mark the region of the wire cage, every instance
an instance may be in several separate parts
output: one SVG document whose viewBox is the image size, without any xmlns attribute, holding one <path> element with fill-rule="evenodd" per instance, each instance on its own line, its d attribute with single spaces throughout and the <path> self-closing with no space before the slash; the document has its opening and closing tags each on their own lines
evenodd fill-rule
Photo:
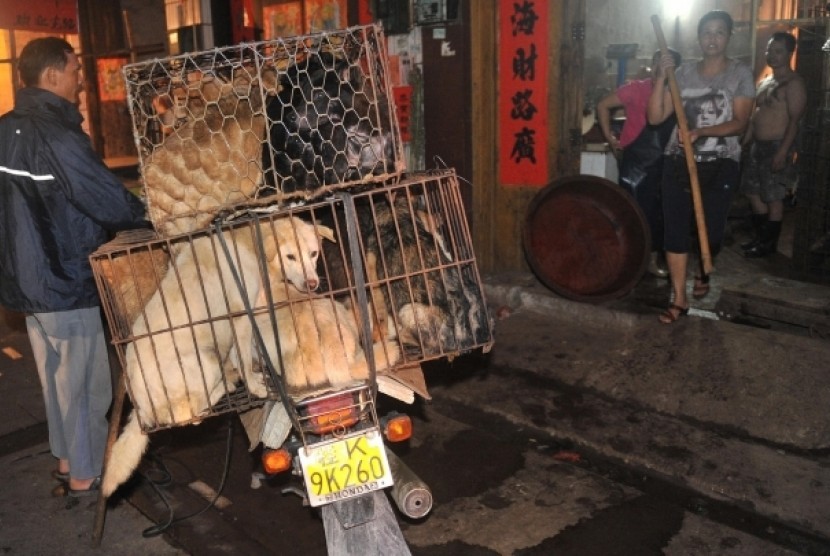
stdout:
<svg viewBox="0 0 830 556">
<path fill-rule="evenodd" d="M 150 219 L 158 232 L 167 237 L 204 228 L 223 208 L 246 203 L 253 205 L 312 199 L 352 185 L 383 181 L 400 175 L 404 169 L 403 149 L 391 89 L 382 28 L 378 24 L 221 48 L 131 64 L 123 68 Z"/>
<path fill-rule="evenodd" d="M 95 252 L 90 258 L 115 347 L 126 374 L 129 392 L 144 432 L 201 421 L 210 415 L 243 410 L 284 395 L 297 399 L 341 387 L 373 383 L 377 373 L 390 373 L 396 368 L 492 345 L 492 321 L 488 314 L 457 178 L 451 170 L 408 177 L 397 182 L 352 193 L 343 191 L 319 201 L 289 208 L 259 207 L 224 213 L 205 229 L 169 237 L 148 237 L 149 231 L 121 235 Z"/>
</svg>

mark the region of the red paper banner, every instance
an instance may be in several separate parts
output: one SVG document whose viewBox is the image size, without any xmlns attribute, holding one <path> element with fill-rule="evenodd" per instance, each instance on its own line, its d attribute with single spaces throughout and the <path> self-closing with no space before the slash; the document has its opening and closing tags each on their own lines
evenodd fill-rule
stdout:
<svg viewBox="0 0 830 556">
<path fill-rule="evenodd" d="M 255 24 L 252 0 L 231 0 L 231 16 L 232 40 L 234 44 L 245 42 L 251 42 L 256 39 L 255 32 Z"/>
<path fill-rule="evenodd" d="M 0 0 L 0 28 L 25 30 L 48 33 L 63 34 L 73 34 L 78 33 L 76 2 L 72 0 L 54 0 L 34 2 L 30 0 Z"/>
<path fill-rule="evenodd" d="M 500 0 L 499 11 L 500 42 L 499 47 L 499 142 L 500 182 L 504 185 L 523 185 L 544 186 L 548 180 L 548 0 Z"/>
<path fill-rule="evenodd" d="M 412 94 L 413 90 L 411 86 L 398 86 L 393 88 L 393 93 L 394 99 L 400 131 L 402 141 L 407 142 L 411 141 L 411 131 L 410 126 L 412 102 Z"/>
</svg>

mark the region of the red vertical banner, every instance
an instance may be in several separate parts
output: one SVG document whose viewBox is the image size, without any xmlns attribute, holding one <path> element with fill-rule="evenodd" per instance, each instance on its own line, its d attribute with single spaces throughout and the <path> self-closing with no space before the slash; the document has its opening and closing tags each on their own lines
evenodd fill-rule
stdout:
<svg viewBox="0 0 830 556">
<path fill-rule="evenodd" d="M 504 185 L 521 185 L 544 186 L 548 181 L 548 21 L 548 0 L 499 0 L 499 7 L 499 152 L 500 182 Z"/>
<path fill-rule="evenodd" d="M 232 38 L 233 43 L 236 44 L 243 42 L 251 42 L 256 40 L 255 25 L 253 14 L 253 7 L 252 0 L 231 0 L 231 16 Z"/>
<path fill-rule="evenodd" d="M 358 25 L 365 25 L 373 23 L 375 20 L 371 5 L 370 0 L 358 0 Z"/>
<path fill-rule="evenodd" d="M 401 139 L 404 143 L 412 140 L 410 125 L 411 116 L 412 96 L 413 88 L 410 86 L 397 86 L 393 88 L 393 94 L 400 131 Z"/>
</svg>

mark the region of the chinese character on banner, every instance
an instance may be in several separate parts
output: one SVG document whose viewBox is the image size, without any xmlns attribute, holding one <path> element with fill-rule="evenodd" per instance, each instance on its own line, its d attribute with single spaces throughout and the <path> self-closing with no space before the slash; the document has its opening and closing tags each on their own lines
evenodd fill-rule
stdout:
<svg viewBox="0 0 830 556">
<path fill-rule="evenodd" d="M 29 0 L 0 0 L 0 28 L 26 30 L 49 33 L 66 34 L 76 34 L 78 30 L 75 0 L 53 0 L 49 2 L 33 2 Z"/>
<path fill-rule="evenodd" d="M 499 11 L 500 40 L 499 49 L 499 148 L 500 182 L 505 185 L 521 185 L 544 186 L 548 181 L 548 28 L 548 0 L 500 0 Z"/>
<path fill-rule="evenodd" d="M 400 130 L 401 140 L 405 142 L 411 141 L 411 131 L 410 127 L 412 98 L 412 86 L 398 86 L 393 88 L 394 101 Z"/>
</svg>

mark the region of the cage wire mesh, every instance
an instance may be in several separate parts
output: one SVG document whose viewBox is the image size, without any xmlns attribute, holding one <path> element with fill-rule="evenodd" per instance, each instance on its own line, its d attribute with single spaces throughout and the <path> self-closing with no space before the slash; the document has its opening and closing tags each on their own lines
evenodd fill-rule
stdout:
<svg viewBox="0 0 830 556">
<path fill-rule="evenodd" d="M 255 43 L 249 43 L 131 64 L 123 68 L 150 220 L 161 235 L 170 236 L 204 228 L 215 214 L 228 206 L 314 199 L 325 193 L 369 182 L 381 182 L 404 171 L 403 150 L 391 91 L 383 32 L 378 24 Z"/>
<path fill-rule="evenodd" d="M 206 229 L 170 237 L 148 238 L 147 232 L 121 235 L 90 256 L 114 344 L 126 374 L 130 395 L 144 431 L 197 422 L 211 415 L 246 409 L 278 396 L 282 386 L 292 398 L 370 381 L 374 373 L 394 375 L 394 369 L 432 359 L 452 356 L 492 344 L 492 321 L 488 314 L 457 179 L 452 170 L 408 177 L 398 182 L 288 208 L 250 207 Z"/>
<path fill-rule="evenodd" d="M 801 276 L 813 281 L 830 282 L 830 84 L 830 47 L 826 24 L 802 28 L 798 40 L 798 70 L 801 75 L 814 77 L 806 80 L 807 89 L 807 104 L 800 130 L 798 161 L 798 185 L 795 198 L 797 216 L 793 233 L 792 262 L 794 270 Z"/>
</svg>

